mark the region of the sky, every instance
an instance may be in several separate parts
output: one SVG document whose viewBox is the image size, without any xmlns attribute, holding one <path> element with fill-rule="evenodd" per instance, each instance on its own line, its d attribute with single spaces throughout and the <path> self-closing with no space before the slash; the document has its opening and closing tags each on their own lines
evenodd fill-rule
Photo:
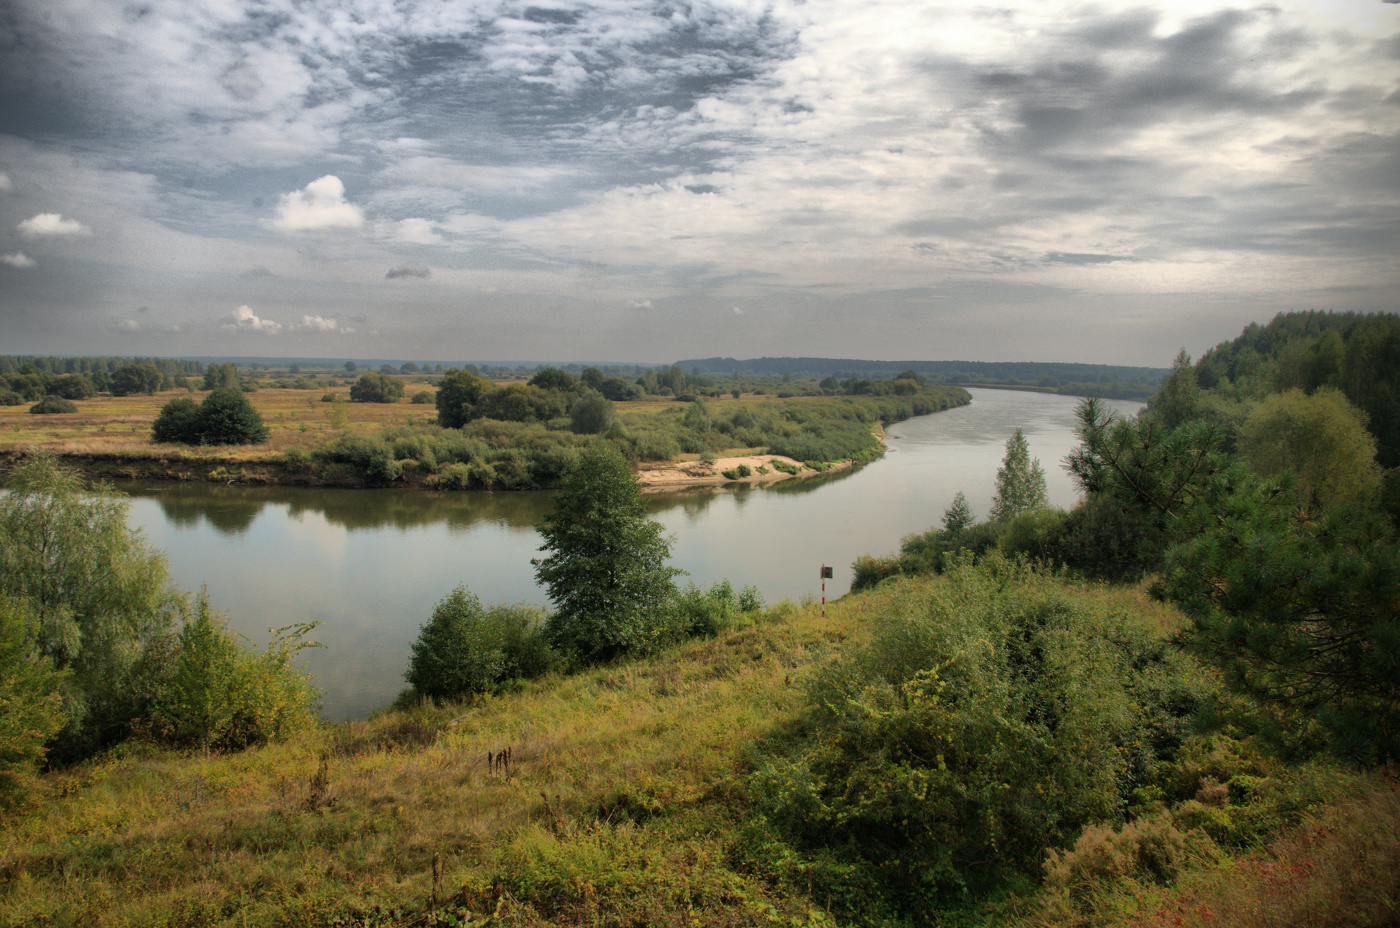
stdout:
<svg viewBox="0 0 1400 928">
<path fill-rule="evenodd" d="M 903 360 L 1035 360 L 1166 366 L 1181 347 L 1194 355 L 1286 310 L 1397 311 L 1400 300 L 1400 1 L 1340 0 L 1262 4 L 895 0 L 454 0 L 5 0 L 0 3 L 0 353 L 665 362 L 693 357 L 785 355 Z"/>
</svg>

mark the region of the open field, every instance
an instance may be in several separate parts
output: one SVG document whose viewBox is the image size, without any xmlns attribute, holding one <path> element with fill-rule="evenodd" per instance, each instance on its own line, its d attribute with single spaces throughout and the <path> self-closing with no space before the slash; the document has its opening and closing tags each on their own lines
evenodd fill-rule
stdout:
<svg viewBox="0 0 1400 928">
<path fill-rule="evenodd" d="M 348 382 L 314 389 L 263 388 L 246 395 L 270 430 L 269 442 L 261 445 L 204 447 L 150 442 L 151 426 L 163 406 L 178 395 L 201 401 L 206 392 L 175 390 L 152 395 L 106 396 L 77 401 L 77 413 L 34 416 L 27 405 L 0 407 L 0 459 L 35 453 L 56 453 L 94 477 L 137 477 L 263 483 L 355 482 L 355 476 L 309 465 L 317 453 L 359 435 L 374 443 L 387 434 L 426 434 L 436 429 L 436 409 L 432 403 L 350 403 Z M 643 482 L 659 487 L 728 482 L 723 473 L 746 463 L 754 473 L 745 479 L 754 482 L 809 475 L 818 472 L 795 458 L 767 454 L 763 444 L 715 448 L 716 462 L 701 464 L 699 452 L 685 450 L 669 438 L 689 403 L 659 396 L 614 404 L 623 429 L 631 435 L 662 434 L 660 455 L 671 463 L 650 463 L 642 468 Z M 818 419 L 842 408 L 848 397 L 746 395 L 708 398 L 706 404 L 712 420 L 732 419 L 741 408 L 761 420 L 787 422 L 811 410 Z M 508 422 L 502 432 L 509 448 L 530 441 L 556 446 L 588 440 L 567 431 L 550 431 L 535 423 L 528 432 Z M 434 469 L 407 467 L 392 479 L 405 486 L 431 485 Z M 408 398 L 420 392 L 436 393 L 430 383 L 408 379 L 405 385 Z M 337 407 L 346 415 L 343 427 L 333 422 Z M 481 440 L 493 446 L 501 436 L 494 433 Z M 783 462 L 784 470 L 769 466 L 774 458 Z M 490 486 L 495 478 L 487 476 L 480 483 Z"/>
</svg>

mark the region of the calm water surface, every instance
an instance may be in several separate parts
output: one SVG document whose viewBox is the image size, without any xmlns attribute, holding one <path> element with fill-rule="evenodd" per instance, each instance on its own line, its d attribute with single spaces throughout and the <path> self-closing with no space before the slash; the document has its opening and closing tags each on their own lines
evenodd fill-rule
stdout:
<svg viewBox="0 0 1400 928">
<path fill-rule="evenodd" d="M 303 652 L 324 693 L 324 713 L 333 720 L 359 718 L 391 701 L 401 689 L 410 645 L 435 604 L 461 583 L 486 602 L 548 602 L 535 583 L 530 558 L 538 556 L 539 537 L 534 527 L 549 509 L 551 494 L 223 487 L 205 484 L 123 483 L 132 498 L 130 521 L 168 555 L 172 577 L 185 590 L 207 587 L 213 606 L 227 615 L 232 627 L 261 645 L 270 626 L 321 620 L 316 636 L 327 648 Z M 693 490 L 649 497 L 654 515 L 674 537 L 673 562 L 701 586 L 727 578 L 738 588 L 755 585 L 769 601 L 821 594 L 818 568 L 824 563 L 836 569 L 825 591 L 829 598 L 845 593 L 857 555 L 891 553 L 904 535 L 934 526 L 960 489 L 980 519 L 987 515 L 1006 440 L 1019 425 L 1045 471 L 1052 505 L 1068 507 L 1077 495 L 1060 462 L 1074 445 L 1074 398 L 1008 391 L 974 390 L 971 405 L 891 426 L 886 456 L 870 465 L 826 478 L 754 488 Z M 1109 404 L 1131 415 L 1138 403 Z"/>
</svg>

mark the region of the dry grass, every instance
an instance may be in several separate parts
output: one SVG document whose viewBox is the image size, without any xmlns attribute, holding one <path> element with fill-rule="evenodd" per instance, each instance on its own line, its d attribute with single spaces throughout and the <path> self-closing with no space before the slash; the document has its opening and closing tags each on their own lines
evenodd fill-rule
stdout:
<svg viewBox="0 0 1400 928">
<path fill-rule="evenodd" d="M 1170 926 L 1209 928 L 1367 928 L 1400 924 L 1400 796 L 1393 770 L 1389 776 L 1378 776 L 1366 795 L 1320 812 L 1316 817 L 1273 842 L 1265 852 L 1234 860 L 1221 871 L 1195 874 L 1183 880 L 1181 886 L 1155 904 L 1144 905 L 1146 911 L 1125 923 L 1136 928 L 1166 928 Z"/>
<path fill-rule="evenodd" d="M 0 832 L 0 924 L 100 925 L 329 923 L 334 913 L 421 913 L 434 895 L 479 912 L 511 898 L 522 905 L 521 921 L 574 920 L 589 885 L 613 884 L 604 906 L 617 924 L 647 922 L 634 911 L 651 906 L 653 923 L 684 923 L 682 886 L 709 887 L 710 923 L 746 924 L 773 904 L 792 913 L 793 900 L 768 900 L 765 887 L 736 885 L 729 895 L 709 884 L 739 879 L 713 865 L 724 856 L 723 842 L 692 821 L 735 769 L 743 747 L 799 707 L 802 677 L 848 631 L 837 607 L 825 624 L 811 608 L 657 658 L 529 685 L 523 692 L 452 709 L 428 709 L 330 728 L 290 743 L 227 756 L 133 755 L 46 778 L 47 796 Z M 488 765 L 488 754 L 510 751 L 509 770 Z M 384 925 L 410 921 L 384 915 Z"/>
</svg>

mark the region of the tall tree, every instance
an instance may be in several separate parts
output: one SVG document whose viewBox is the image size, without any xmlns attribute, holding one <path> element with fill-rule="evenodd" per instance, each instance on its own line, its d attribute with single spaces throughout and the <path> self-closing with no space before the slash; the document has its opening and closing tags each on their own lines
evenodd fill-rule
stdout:
<svg viewBox="0 0 1400 928">
<path fill-rule="evenodd" d="M 1006 452 L 1003 463 L 996 476 L 996 490 L 989 518 L 993 522 L 1005 521 L 1021 513 L 1043 509 L 1049 506 L 1044 472 L 1037 459 L 1031 459 L 1028 444 L 1021 429 L 1017 428 L 1006 444 Z"/>
<path fill-rule="evenodd" d="M 554 644 L 586 661 L 601 661 L 645 649 L 674 590 L 673 577 L 681 572 L 667 565 L 671 548 L 660 524 L 648 518 L 639 482 L 625 458 L 611 442 L 597 441 L 585 452 L 577 466 L 566 477 L 540 530 L 548 557 L 534 560 L 537 580 L 546 588 L 557 610 L 547 629 Z"/>
</svg>

